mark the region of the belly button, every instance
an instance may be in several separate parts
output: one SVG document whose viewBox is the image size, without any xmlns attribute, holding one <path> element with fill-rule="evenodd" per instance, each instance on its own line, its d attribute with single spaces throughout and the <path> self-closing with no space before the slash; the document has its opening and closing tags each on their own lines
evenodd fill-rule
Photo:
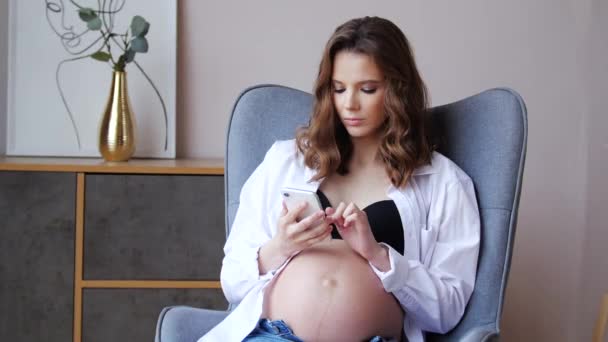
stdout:
<svg viewBox="0 0 608 342">
<path fill-rule="evenodd" d="M 322 286 L 325 287 L 332 288 L 336 287 L 337 283 L 337 281 L 333 278 L 324 278 L 322 281 Z"/>
</svg>

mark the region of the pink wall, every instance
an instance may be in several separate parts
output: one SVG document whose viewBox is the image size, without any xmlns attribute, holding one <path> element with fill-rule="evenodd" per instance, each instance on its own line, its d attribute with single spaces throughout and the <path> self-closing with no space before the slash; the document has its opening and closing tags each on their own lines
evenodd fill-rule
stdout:
<svg viewBox="0 0 608 342">
<path fill-rule="evenodd" d="M 587 131 L 588 151 L 587 157 L 588 161 L 585 216 L 586 223 L 584 232 L 585 238 L 583 245 L 583 258 L 579 269 L 578 302 L 578 341 L 591 341 L 593 327 L 598 314 L 599 304 L 601 295 L 608 292 L 608 182 L 606 178 L 608 173 L 608 95 L 608 39 L 605 33 L 608 32 L 608 23 L 605 18 L 608 11 L 608 5 L 606 1 L 594 0 L 590 11 L 591 17 L 588 26 L 588 32 L 584 41 L 586 54 L 583 66 L 586 94 L 588 98 L 589 116 Z"/>
</svg>

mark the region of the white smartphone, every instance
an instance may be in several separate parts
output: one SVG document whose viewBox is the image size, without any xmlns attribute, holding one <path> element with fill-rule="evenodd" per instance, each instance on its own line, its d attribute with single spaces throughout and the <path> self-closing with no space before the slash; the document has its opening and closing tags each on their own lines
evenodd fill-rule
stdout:
<svg viewBox="0 0 608 342">
<path fill-rule="evenodd" d="M 323 209 L 321 203 L 315 191 L 285 187 L 281 189 L 281 194 L 286 206 L 289 211 L 294 210 L 299 203 L 306 202 L 307 206 L 297 219 L 300 220 L 313 214 Z"/>
</svg>

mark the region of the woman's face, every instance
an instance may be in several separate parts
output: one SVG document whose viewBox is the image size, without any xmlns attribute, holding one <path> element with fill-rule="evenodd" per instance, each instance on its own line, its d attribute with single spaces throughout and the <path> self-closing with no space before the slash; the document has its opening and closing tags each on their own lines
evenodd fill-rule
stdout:
<svg viewBox="0 0 608 342">
<path fill-rule="evenodd" d="M 352 138 L 377 138 L 385 119 L 384 106 L 385 85 L 384 75 L 371 57 L 361 53 L 342 51 L 335 54 L 332 78 L 333 86 L 333 102 L 341 121 Z"/>
</svg>

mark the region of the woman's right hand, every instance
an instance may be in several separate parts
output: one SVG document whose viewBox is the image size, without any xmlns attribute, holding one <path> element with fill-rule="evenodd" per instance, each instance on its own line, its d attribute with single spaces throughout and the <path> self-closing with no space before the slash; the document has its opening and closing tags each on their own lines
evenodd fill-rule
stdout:
<svg viewBox="0 0 608 342">
<path fill-rule="evenodd" d="M 322 241 L 331 234 L 331 227 L 327 219 L 324 211 L 320 210 L 309 216 L 297 222 L 297 218 L 307 207 L 307 202 L 303 202 L 290 212 L 284 203 L 278 222 L 277 233 L 273 239 L 276 240 L 278 248 L 280 253 L 287 258 Z"/>
<path fill-rule="evenodd" d="M 303 212 L 307 205 L 304 201 L 290 212 L 284 204 L 278 222 L 277 232 L 273 238 L 269 241 L 260 249 L 258 262 L 260 267 L 260 274 L 266 273 L 268 270 L 277 268 L 291 256 L 320 242 L 329 237 L 331 233 L 332 228 L 325 215 L 324 211 L 321 210 L 297 222 L 297 217 Z"/>
</svg>

